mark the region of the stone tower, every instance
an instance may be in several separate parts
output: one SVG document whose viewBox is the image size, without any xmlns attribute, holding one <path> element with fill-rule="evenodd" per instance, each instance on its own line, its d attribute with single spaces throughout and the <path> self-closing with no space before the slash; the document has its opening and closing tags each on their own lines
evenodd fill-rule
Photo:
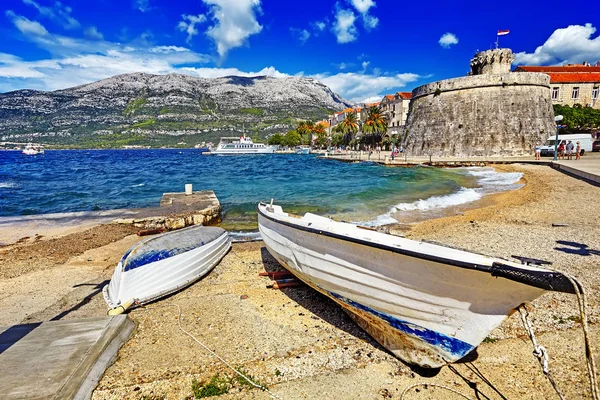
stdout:
<svg viewBox="0 0 600 400">
<path fill-rule="evenodd" d="M 510 72 L 511 65 L 515 58 L 511 50 L 511 49 L 506 48 L 504 49 L 496 49 L 479 52 L 475 54 L 474 58 L 470 60 L 471 71 L 470 75 L 495 74 L 501 74 Z"/>
<path fill-rule="evenodd" d="M 554 131 L 554 114 L 551 102 L 551 92 L 548 75 L 539 73 L 510 73 L 510 66 L 514 58 L 511 49 L 494 49 L 477 53 L 471 61 L 472 70 L 469 76 L 439 81 L 420 86 L 413 90 L 410 110 L 402 140 L 409 155 L 446 157 L 493 156 L 504 156 L 532 154 L 533 147 L 539 142 L 544 142 Z"/>
</svg>

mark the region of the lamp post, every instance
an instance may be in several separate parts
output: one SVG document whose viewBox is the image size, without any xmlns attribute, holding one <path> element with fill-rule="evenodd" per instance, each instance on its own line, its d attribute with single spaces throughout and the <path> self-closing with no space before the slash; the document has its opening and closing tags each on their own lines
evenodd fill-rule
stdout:
<svg viewBox="0 0 600 400">
<path fill-rule="evenodd" d="M 557 159 L 558 138 L 559 131 L 559 127 L 558 122 L 562 120 L 564 116 L 560 115 L 556 115 L 554 119 L 556 123 L 556 134 L 555 141 L 554 156 L 553 160 L 556 161 Z"/>
</svg>

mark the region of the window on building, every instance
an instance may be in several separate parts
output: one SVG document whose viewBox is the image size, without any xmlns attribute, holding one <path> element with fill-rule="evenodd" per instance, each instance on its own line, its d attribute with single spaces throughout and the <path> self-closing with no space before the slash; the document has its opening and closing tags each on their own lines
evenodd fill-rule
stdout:
<svg viewBox="0 0 600 400">
<path fill-rule="evenodd" d="M 559 95 L 559 87 L 553 87 L 552 92 L 552 99 L 554 100 L 558 99 Z"/>
<path fill-rule="evenodd" d="M 598 87 L 594 87 L 592 90 L 592 99 L 597 100 L 599 96 L 599 92 L 600 88 Z"/>
<path fill-rule="evenodd" d="M 572 94 L 572 99 L 578 99 L 579 95 L 579 87 L 573 87 Z"/>
</svg>

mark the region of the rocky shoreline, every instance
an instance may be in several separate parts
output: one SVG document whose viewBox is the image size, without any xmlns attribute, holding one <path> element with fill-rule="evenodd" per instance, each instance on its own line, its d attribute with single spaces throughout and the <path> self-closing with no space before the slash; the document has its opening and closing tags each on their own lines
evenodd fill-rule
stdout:
<svg viewBox="0 0 600 400">
<path fill-rule="evenodd" d="M 233 380 L 233 372 L 178 328 L 179 308 L 183 317 L 182 326 L 236 368 L 241 369 L 283 399 L 366 399 L 397 398 L 411 385 L 424 383 L 430 386 L 414 388 L 404 395 L 406 399 L 461 398 L 456 393 L 431 385 L 443 385 L 472 398 L 552 398 L 554 393 L 531 353 L 531 344 L 518 316 L 513 315 L 485 341 L 469 359 L 433 373 L 409 367 L 391 355 L 359 328 L 336 304 L 307 287 L 268 290 L 269 278 L 257 276 L 260 271 L 282 269 L 260 242 L 236 244 L 211 274 L 186 290 L 130 313 L 138 328 L 121 350 L 118 359 L 106 372 L 92 398 L 96 399 L 191 398 L 193 381 L 206 383 L 218 374 L 228 381 L 229 393 L 219 396 L 225 399 L 270 398 L 270 394 Z M 475 208 L 454 216 L 427 221 L 411 226 L 407 238 L 426 239 L 502 257 L 518 255 L 551 260 L 554 268 L 574 274 L 587 288 L 592 343 L 599 343 L 600 259 L 600 217 L 595 203 L 600 196 L 600 188 L 570 177 L 548 167 L 532 165 L 500 165 L 497 170 L 523 172 L 526 185 L 519 190 L 484 197 Z M 103 225 L 61 235 L 54 230 L 51 237 L 34 236 L 0 249 L 0 306 L 3 310 L 0 325 L 47 320 L 54 317 L 70 319 L 104 315 L 107 309 L 99 289 L 109 279 L 120 255 L 139 238 L 123 226 Z M 567 398 L 590 398 L 581 330 L 574 296 L 549 292 L 533 303 L 532 320 L 540 343 L 549 349 L 551 371 Z"/>
</svg>

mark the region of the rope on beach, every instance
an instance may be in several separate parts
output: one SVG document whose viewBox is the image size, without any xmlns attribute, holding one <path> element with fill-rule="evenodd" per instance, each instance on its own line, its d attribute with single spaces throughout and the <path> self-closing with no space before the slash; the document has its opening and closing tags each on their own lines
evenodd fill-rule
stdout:
<svg viewBox="0 0 600 400">
<path fill-rule="evenodd" d="M 532 342 L 534 349 L 533 354 L 538 360 L 542 368 L 543 373 L 545 374 L 561 400 L 565 399 L 557 384 L 554 380 L 549 370 L 548 363 L 549 359 L 547 351 L 544 347 L 538 344 L 530 322 L 527 318 L 529 313 L 524 304 L 522 304 L 517 308 L 521 316 L 522 321 L 527 332 Z"/>
<path fill-rule="evenodd" d="M 465 395 L 449 387 L 443 385 L 427 383 L 418 383 L 410 386 L 405 389 L 402 393 L 400 397 L 400 400 L 402 400 L 407 392 L 416 387 L 422 386 L 426 388 L 429 386 L 434 387 L 445 389 L 454 393 L 468 400 L 472 400 L 472 399 Z"/>
<path fill-rule="evenodd" d="M 149 309 L 167 307 L 178 307 L 178 326 L 180 330 L 190 337 L 197 343 L 200 345 L 212 355 L 214 356 L 233 371 L 239 376 L 245 380 L 253 386 L 259 389 L 268 393 L 271 397 L 280 400 L 284 400 L 267 388 L 256 383 L 244 374 L 236 369 L 224 359 L 213 351 L 208 347 L 197 339 L 194 335 L 184 329 L 181 324 L 182 316 L 182 312 L 181 307 L 177 304 L 171 304 L 169 305 L 158 306 L 152 307 L 144 307 L 145 309 Z"/>
<path fill-rule="evenodd" d="M 564 272 L 557 271 L 566 276 L 573 286 L 578 301 L 578 305 L 584 336 L 586 356 L 586 361 L 592 396 L 593 400 L 600 400 L 600 396 L 597 385 L 596 378 L 596 368 L 593 350 L 589 337 L 589 331 L 587 317 L 587 303 L 585 290 L 581 284 L 572 276 Z M 553 379 L 548 369 L 548 356 L 545 348 L 537 344 L 533 330 L 530 323 L 527 318 L 529 313 L 523 303 L 518 308 L 521 318 L 533 344 L 534 348 L 533 354 L 537 357 L 542 367 L 543 372 L 548 378 L 554 388 L 561 399 L 565 399 Z"/>
<path fill-rule="evenodd" d="M 600 400 L 600 395 L 596 380 L 596 376 L 597 374 L 594 354 L 589 337 L 589 331 L 587 317 L 587 303 L 585 290 L 581 284 L 572 276 L 568 274 L 565 274 L 574 287 L 576 296 L 577 294 L 578 303 L 584 336 L 588 373 L 590 382 L 592 397 L 595 400 Z"/>
</svg>

